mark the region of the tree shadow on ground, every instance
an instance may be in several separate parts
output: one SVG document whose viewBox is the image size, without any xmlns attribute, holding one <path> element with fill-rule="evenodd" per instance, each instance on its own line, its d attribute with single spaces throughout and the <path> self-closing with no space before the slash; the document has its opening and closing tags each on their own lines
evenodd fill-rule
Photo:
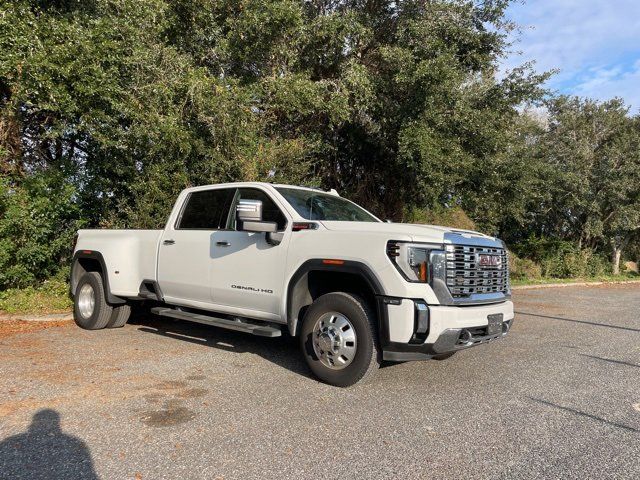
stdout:
<svg viewBox="0 0 640 480">
<path fill-rule="evenodd" d="M 76 437 L 62 432 L 60 424 L 60 415 L 53 409 L 43 409 L 34 414 L 31 424 L 26 432 L 10 437 L 0 442 L 0 479 L 24 480 L 51 479 L 82 479 L 87 480 L 98 479 L 89 449 L 85 442 Z"/>
</svg>

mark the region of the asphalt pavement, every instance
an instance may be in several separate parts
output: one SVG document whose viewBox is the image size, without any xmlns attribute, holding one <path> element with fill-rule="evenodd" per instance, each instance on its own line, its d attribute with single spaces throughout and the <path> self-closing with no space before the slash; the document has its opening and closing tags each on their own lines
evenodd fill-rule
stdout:
<svg viewBox="0 0 640 480">
<path fill-rule="evenodd" d="M 522 289 L 515 293 L 517 317 L 508 338 L 461 352 L 446 360 L 385 365 L 369 383 L 344 390 L 323 384 L 311 377 L 295 344 L 286 338 L 266 339 L 188 323 L 137 316 L 122 329 L 91 332 L 69 325 L 0 338 L 0 479 L 240 479 L 483 478 L 536 479 L 563 478 L 640 479 L 640 285 Z"/>
</svg>

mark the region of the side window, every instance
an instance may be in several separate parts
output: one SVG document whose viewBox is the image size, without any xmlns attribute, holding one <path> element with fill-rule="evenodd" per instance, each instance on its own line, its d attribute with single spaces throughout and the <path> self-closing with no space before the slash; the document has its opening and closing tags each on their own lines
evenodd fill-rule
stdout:
<svg viewBox="0 0 640 480">
<path fill-rule="evenodd" d="M 215 189 L 213 190 L 208 190 L 193 192 L 188 197 L 180 219 L 177 228 L 182 229 L 218 230 L 226 227 L 227 218 L 233 198 L 235 189 Z"/>
<path fill-rule="evenodd" d="M 240 199 L 254 200 L 258 200 L 262 201 L 263 209 L 263 221 L 276 222 L 278 231 L 284 230 L 288 221 L 285 216 L 269 195 L 261 190 L 253 188 L 240 188 L 237 192 L 233 204 L 233 215 L 229 215 L 229 228 L 235 231 L 236 225 L 235 207 Z"/>
</svg>

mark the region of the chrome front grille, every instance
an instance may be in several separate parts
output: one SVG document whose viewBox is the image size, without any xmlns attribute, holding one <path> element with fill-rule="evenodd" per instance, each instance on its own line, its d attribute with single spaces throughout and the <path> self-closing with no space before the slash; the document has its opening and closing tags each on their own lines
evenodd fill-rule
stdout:
<svg viewBox="0 0 640 480">
<path fill-rule="evenodd" d="M 476 294 L 507 293 L 509 289 L 509 273 L 507 252 L 504 248 L 460 245 L 446 245 L 446 284 L 453 298 L 467 297 Z"/>
</svg>

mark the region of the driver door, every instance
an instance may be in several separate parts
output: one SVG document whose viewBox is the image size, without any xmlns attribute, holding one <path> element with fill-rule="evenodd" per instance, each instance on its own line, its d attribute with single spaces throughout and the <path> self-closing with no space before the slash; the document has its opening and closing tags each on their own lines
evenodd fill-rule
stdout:
<svg viewBox="0 0 640 480">
<path fill-rule="evenodd" d="M 211 295 L 216 304 L 234 308 L 238 313 L 250 316 L 254 311 L 275 319 L 282 319 L 281 303 L 284 293 L 286 258 L 290 234 L 287 228 L 289 221 L 284 212 L 265 190 L 257 188 L 238 188 L 234 197 L 226 229 L 215 232 L 211 255 Z M 263 220 L 277 223 L 278 232 L 282 232 L 282 242 L 278 245 L 273 245 L 268 242 L 265 233 L 259 233 L 240 231 L 236 230 L 236 207 L 240 199 L 247 200 L 260 200 L 263 205 Z"/>
</svg>

